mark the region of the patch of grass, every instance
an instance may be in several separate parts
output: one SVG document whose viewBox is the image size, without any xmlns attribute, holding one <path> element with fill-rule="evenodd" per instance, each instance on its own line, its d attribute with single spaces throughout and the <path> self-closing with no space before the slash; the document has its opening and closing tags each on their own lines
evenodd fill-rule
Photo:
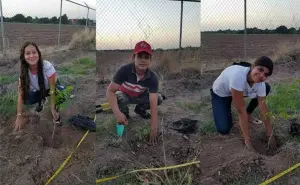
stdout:
<svg viewBox="0 0 300 185">
<path fill-rule="evenodd" d="M 80 51 L 94 50 L 96 45 L 96 33 L 94 29 L 89 29 L 87 28 L 73 34 L 72 39 L 70 42 L 69 47 L 70 50 L 82 50 Z"/>
<path fill-rule="evenodd" d="M 273 91 L 273 93 L 268 96 L 266 100 L 266 102 L 271 112 L 271 115 L 281 118 L 286 120 L 295 115 L 299 115 L 300 111 L 300 78 L 289 84 L 277 84 L 272 87 Z"/>
<path fill-rule="evenodd" d="M 188 110 L 192 111 L 196 113 L 200 113 L 205 106 L 207 106 L 207 103 L 202 101 L 197 102 L 193 101 L 195 102 L 190 102 L 184 101 L 186 102 L 180 101 L 182 102 L 175 102 L 176 105 L 181 108 L 187 111 Z"/>
<path fill-rule="evenodd" d="M 102 183 L 104 184 L 102 185 L 141 185 L 141 181 L 137 179 L 135 175 L 133 174 L 128 174 L 130 175 L 126 175 L 119 178 L 118 179 Z M 114 173 L 112 176 L 115 175 Z"/>
<path fill-rule="evenodd" d="M 71 64 L 61 66 L 58 70 L 60 71 L 60 74 L 67 75 L 85 75 L 90 73 L 96 69 L 96 65 L 95 61 L 90 58 L 80 58 L 80 59 L 75 61 Z"/>
<path fill-rule="evenodd" d="M 11 92 L 0 96 L 0 109 L 1 115 L 11 116 L 12 115 L 16 112 L 17 103 L 18 99 L 18 95 L 17 92 Z"/>
<path fill-rule="evenodd" d="M 117 121 L 115 117 L 111 115 L 107 115 L 103 113 L 97 115 L 96 124 L 97 132 L 102 136 L 106 136 L 109 132 L 114 133 L 115 133 L 115 130 Z"/>
<path fill-rule="evenodd" d="M 256 185 L 262 183 L 264 178 L 263 177 L 260 173 L 258 173 L 254 170 L 251 169 L 253 168 L 249 168 L 249 172 L 244 174 L 247 174 L 240 180 L 236 182 L 232 183 L 229 184 L 231 185 Z"/>
<path fill-rule="evenodd" d="M 159 171 L 150 171 L 146 173 L 142 173 L 128 174 L 120 177 L 120 178 L 110 181 L 103 183 L 105 185 L 148 185 L 152 184 L 165 185 L 192 185 L 192 176 L 190 172 L 190 168 L 188 167 L 189 168 L 184 170 L 182 169 L 176 169 L 163 172 L 163 171 L 157 172 Z M 116 172 L 109 175 L 108 176 L 113 176 L 119 174 L 118 170 Z M 107 175 L 104 177 L 101 178 L 103 178 L 107 177 Z M 99 179 L 102 177 L 97 177 Z"/>
<path fill-rule="evenodd" d="M 18 75 L 1 75 L 0 78 L 0 85 L 3 85 L 12 83 L 17 81 L 18 79 Z"/>
<path fill-rule="evenodd" d="M 206 120 L 202 121 L 204 122 L 200 122 L 199 129 L 201 134 L 204 135 L 208 135 L 214 133 L 216 133 L 216 129 L 214 124 L 214 120 L 213 119 L 210 119 Z"/>
<path fill-rule="evenodd" d="M 142 140 L 149 135 L 149 134 L 151 130 L 149 126 L 149 124 L 142 124 L 142 125 L 135 128 L 135 136 L 138 140 Z"/>
</svg>

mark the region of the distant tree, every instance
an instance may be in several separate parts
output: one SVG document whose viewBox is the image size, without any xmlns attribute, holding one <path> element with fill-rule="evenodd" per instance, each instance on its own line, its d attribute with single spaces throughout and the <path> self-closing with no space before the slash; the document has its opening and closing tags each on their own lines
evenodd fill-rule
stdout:
<svg viewBox="0 0 300 185">
<path fill-rule="evenodd" d="M 33 18 L 31 16 L 27 16 L 26 19 L 27 24 L 28 23 L 32 23 L 33 22 Z"/>
<path fill-rule="evenodd" d="M 55 16 L 51 18 L 50 21 L 51 23 L 55 24 L 59 23 L 59 19 Z"/>
<path fill-rule="evenodd" d="M 275 29 L 275 31 L 276 33 L 285 34 L 289 33 L 288 32 L 288 30 L 286 26 L 282 25 L 278 27 Z"/>
<path fill-rule="evenodd" d="M 65 14 L 61 16 L 61 23 L 64 24 L 69 24 L 70 22 L 66 14 Z"/>
<path fill-rule="evenodd" d="M 297 33 L 297 30 L 293 27 L 288 29 L 288 33 L 293 34 Z"/>
<path fill-rule="evenodd" d="M 11 18 L 12 23 L 13 22 L 17 22 L 26 23 L 27 21 L 27 20 L 23 14 L 17 14 Z"/>
</svg>

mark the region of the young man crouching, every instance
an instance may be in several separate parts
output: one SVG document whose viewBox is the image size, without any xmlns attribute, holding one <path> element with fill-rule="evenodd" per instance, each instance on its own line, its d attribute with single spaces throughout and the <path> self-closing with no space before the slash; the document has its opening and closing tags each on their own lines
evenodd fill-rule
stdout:
<svg viewBox="0 0 300 185">
<path fill-rule="evenodd" d="M 151 129 L 150 136 L 150 142 L 155 145 L 157 141 L 158 123 L 158 111 L 157 106 L 161 104 L 163 99 L 161 95 L 158 92 L 159 81 L 156 75 L 149 67 L 151 63 L 152 51 L 151 46 L 145 41 L 141 41 L 136 44 L 134 51 L 133 58 L 134 62 L 121 66 L 117 71 L 114 76 L 112 81 L 108 87 L 107 91 L 107 95 L 108 101 L 112 108 L 114 114 L 119 124 L 127 125 L 129 117 L 129 111 L 128 104 L 136 104 L 134 112 L 140 116 L 145 119 L 150 119 L 150 125 Z M 146 111 L 150 109 L 150 114 Z"/>
</svg>

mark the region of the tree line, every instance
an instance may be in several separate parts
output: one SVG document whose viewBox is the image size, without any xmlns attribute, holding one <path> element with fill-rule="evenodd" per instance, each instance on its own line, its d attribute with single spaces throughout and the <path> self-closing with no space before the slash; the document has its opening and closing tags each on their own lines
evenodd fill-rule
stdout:
<svg viewBox="0 0 300 185">
<path fill-rule="evenodd" d="M 283 25 L 281 25 L 274 29 L 260 29 L 256 27 L 251 28 L 247 28 L 246 30 L 247 34 L 300 34 L 300 27 L 297 29 L 293 27 L 289 28 Z M 227 30 L 209 31 L 203 31 L 203 33 L 216 33 L 233 34 L 244 34 L 244 30 L 237 30 L 225 29 Z"/>
<path fill-rule="evenodd" d="M 3 15 L 3 21 L 5 22 L 24 23 L 30 23 L 49 24 L 58 24 L 59 22 L 59 17 L 54 16 L 50 18 L 46 17 L 42 17 L 40 18 L 36 17 L 26 16 L 22 14 L 17 14 L 12 17 L 4 17 Z M 66 14 L 63 14 L 61 17 L 61 24 L 70 24 L 85 25 L 86 23 L 86 18 L 78 19 L 74 22 L 73 23 L 71 18 L 70 20 Z M 94 24 L 93 20 L 90 20 L 89 18 L 88 23 L 89 25 Z"/>
</svg>

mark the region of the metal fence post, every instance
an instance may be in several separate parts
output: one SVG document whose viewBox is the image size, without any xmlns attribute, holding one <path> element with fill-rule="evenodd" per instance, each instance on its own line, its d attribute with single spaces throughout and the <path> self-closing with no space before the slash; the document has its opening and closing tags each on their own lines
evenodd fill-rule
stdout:
<svg viewBox="0 0 300 185">
<path fill-rule="evenodd" d="M 200 24 L 199 23 L 200 27 L 199 25 L 200 29 L 199 32 L 200 30 L 200 42 L 199 47 L 201 47 L 201 0 L 200 0 L 199 5 L 200 3 L 199 7 L 200 5 L 200 11 L 199 9 L 200 12 L 199 14 Z"/>
<path fill-rule="evenodd" d="M 182 35 L 182 26 L 183 12 L 183 0 L 181 0 L 181 8 L 180 23 L 180 28 L 179 43 L 179 48 L 181 51 L 181 47 Z"/>
<path fill-rule="evenodd" d="M 5 41 L 4 26 L 3 14 L 2 5 L 2 0 L 0 0 L 0 4 L 1 18 L 1 26 L 2 38 L 3 52 L 3 56 L 7 55 L 6 54 L 5 47 Z"/>
<path fill-rule="evenodd" d="M 244 60 L 246 60 L 247 54 L 247 0 L 244 0 Z"/>
<path fill-rule="evenodd" d="M 64 0 L 61 0 L 60 9 L 60 13 L 59 26 L 58 42 L 58 50 L 60 47 L 60 43 L 61 29 L 61 24 L 62 10 L 62 1 Z"/>
<path fill-rule="evenodd" d="M 89 6 L 84 2 L 88 10 L 87 11 L 86 25 L 86 28 L 88 26 L 88 22 L 89 12 Z"/>
</svg>

